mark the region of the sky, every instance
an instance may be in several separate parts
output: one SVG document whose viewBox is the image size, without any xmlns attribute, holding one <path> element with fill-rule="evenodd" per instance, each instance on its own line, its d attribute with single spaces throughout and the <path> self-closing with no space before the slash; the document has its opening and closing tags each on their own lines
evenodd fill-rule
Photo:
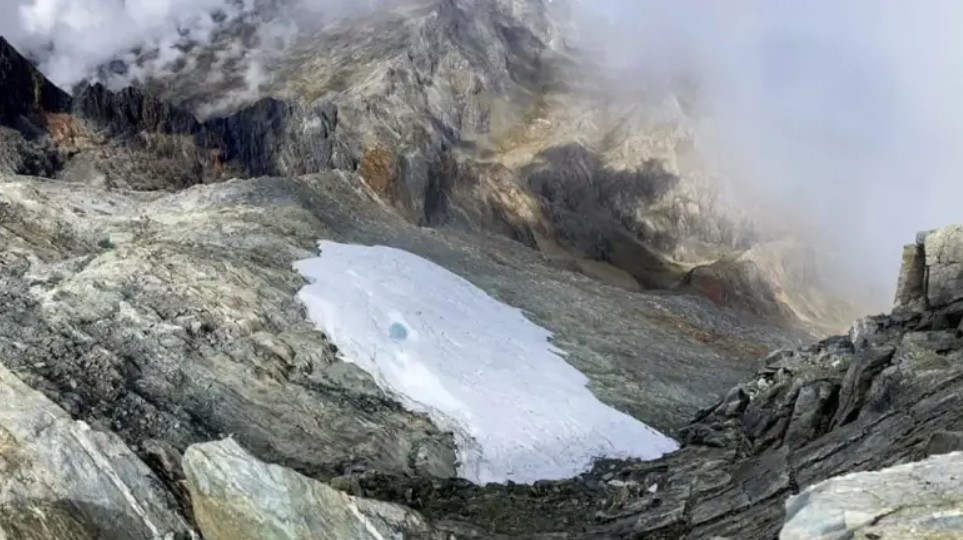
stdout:
<svg viewBox="0 0 963 540">
<path fill-rule="evenodd" d="M 579 32 L 609 52 L 599 63 L 618 70 L 619 76 L 640 79 L 682 74 L 695 81 L 700 90 L 701 138 L 713 166 L 751 193 L 754 211 L 773 226 L 804 231 L 841 255 L 848 273 L 890 295 L 895 280 L 901 245 L 912 241 L 917 231 L 963 221 L 959 201 L 963 186 L 963 39 L 957 29 L 963 19 L 963 3 L 953 0 L 805 0 L 591 0 L 573 0 Z M 176 58 L 185 36 L 203 41 L 215 26 L 209 14 L 219 8 L 229 17 L 241 15 L 255 0 L 0 0 L 0 33 L 41 61 L 42 70 L 57 83 L 68 87 L 93 73 L 96 67 L 141 44 L 159 48 L 161 64 Z M 365 3 L 346 0 L 295 0 L 317 15 L 356 8 Z"/>
</svg>

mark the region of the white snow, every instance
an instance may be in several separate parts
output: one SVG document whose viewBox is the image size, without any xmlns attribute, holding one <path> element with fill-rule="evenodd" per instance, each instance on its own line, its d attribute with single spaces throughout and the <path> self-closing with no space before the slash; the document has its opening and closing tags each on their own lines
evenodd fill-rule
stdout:
<svg viewBox="0 0 963 540">
<path fill-rule="evenodd" d="M 425 259 L 398 249 L 320 242 L 321 256 L 294 264 L 311 283 L 298 293 L 314 323 L 332 339 L 347 359 L 373 375 L 381 387 L 396 395 L 409 409 L 427 413 L 438 426 L 454 432 L 459 449 L 459 474 L 473 482 L 527 482 L 571 477 L 585 471 L 596 457 L 636 457 L 651 460 L 677 448 L 676 442 L 635 419 L 599 402 L 586 387 L 588 379 L 564 360 L 550 342 L 551 333 L 526 319 L 520 310 L 501 303 L 462 278 Z"/>
</svg>

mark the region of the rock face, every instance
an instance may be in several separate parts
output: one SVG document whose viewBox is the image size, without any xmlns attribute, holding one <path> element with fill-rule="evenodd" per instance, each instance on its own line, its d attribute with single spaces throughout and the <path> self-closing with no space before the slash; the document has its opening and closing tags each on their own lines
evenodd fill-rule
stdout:
<svg viewBox="0 0 963 540">
<path fill-rule="evenodd" d="M 898 309 L 911 310 L 925 307 L 955 310 L 955 303 L 963 299 L 963 227 L 954 226 L 943 229 L 919 234 L 915 245 L 909 245 L 904 248 L 903 263 L 897 290 L 896 305 Z"/>
<path fill-rule="evenodd" d="M 780 540 L 803 540 L 868 539 L 907 540 L 963 537 L 963 521 L 959 518 L 963 512 L 963 453 L 955 453 L 934 457 L 920 462 L 897 466 L 877 472 L 868 472 L 845 475 L 818 484 L 789 499 L 787 503 L 787 522 L 780 534 Z"/>
<path fill-rule="evenodd" d="M 445 538 L 437 533 L 433 534 L 423 518 L 401 506 L 356 498 L 287 469 L 261 462 L 251 456 L 233 441 L 229 439 L 221 442 L 196 445 L 189 448 L 184 457 L 183 464 L 197 522 L 206 540 L 249 540 L 297 539 L 338 540 L 342 539 L 381 540 L 388 538 Z"/>
<path fill-rule="evenodd" d="M 24 384 L 5 368 L 0 367 L 0 511 L 0 537 L 26 540 L 35 539 L 94 540 L 104 538 L 123 538 L 149 540 L 167 540 L 197 538 L 181 516 L 172 498 L 155 476 L 115 434 L 93 430 L 82 422 L 75 422 L 60 408 Z"/>
<path fill-rule="evenodd" d="M 415 224 L 501 234 L 551 255 L 575 270 L 630 288 L 676 288 L 692 268 L 738 256 L 765 237 L 720 191 L 721 180 L 707 176 L 694 150 L 693 124 L 676 94 L 641 88 L 624 94 L 612 93 L 613 82 L 594 68 L 591 54 L 568 46 L 564 4 L 535 0 L 409 0 L 299 36 L 296 45 L 266 63 L 265 84 L 256 89 L 222 88 L 222 84 L 206 84 L 212 69 L 243 86 L 245 78 L 231 71 L 249 65 L 241 60 L 214 67 L 211 59 L 245 50 L 256 31 L 249 21 L 234 22 L 214 39 L 213 50 L 199 46 L 169 80 L 145 81 L 144 88 L 110 92 L 99 84 L 80 88 L 74 98 L 50 95 L 35 141 L 10 141 L 15 152 L 0 150 L 0 171 L 65 179 L 73 182 L 143 190 L 171 190 L 243 176 L 312 174 L 333 168 L 358 174 L 379 197 Z M 796 324 L 799 304 L 851 319 L 859 313 L 827 293 L 818 302 L 774 295 L 762 309 Z M 8 83 L 18 97 L 51 85 L 14 51 Z M 222 116 L 200 122 L 181 105 L 199 112 L 239 91 L 255 97 L 230 106 Z M 779 272 L 754 272 L 735 265 L 733 280 L 757 281 L 765 288 L 776 287 Z M 267 13 L 286 2 L 264 1 L 259 9 Z M 728 304 L 738 309 L 758 298 Z M 731 287 L 732 295 L 743 294 L 742 287 Z"/>
<path fill-rule="evenodd" d="M 0 125 L 11 126 L 29 136 L 35 136 L 45 128 L 45 115 L 68 112 L 70 105 L 70 96 L 50 82 L 4 39 L 0 36 L 0 87 L 3 91 L 0 101 Z"/>
</svg>

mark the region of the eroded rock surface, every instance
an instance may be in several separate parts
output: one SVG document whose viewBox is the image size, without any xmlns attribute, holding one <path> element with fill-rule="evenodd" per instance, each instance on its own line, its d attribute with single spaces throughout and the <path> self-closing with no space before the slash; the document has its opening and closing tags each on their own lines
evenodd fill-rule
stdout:
<svg viewBox="0 0 963 540">
<path fill-rule="evenodd" d="M 422 517 L 402 506 L 357 498 L 282 467 L 261 462 L 246 452 L 231 439 L 196 445 L 187 450 L 183 462 L 196 520 L 205 540 L 251 540 L 294 539 L 340 540 L 344 539 L 379 540 L 398 538 L 445 539 L 441 533 L 433 533 Z"/>
<path fill-rule="evenodd" d="M 956 538 L 963 536 L 963 454 L 957 452 L 917 462 L 888 468 L 878 472 L 867 472 L 845 475 L 812 486 L 787 502 L 787 522 L 780 534 L 780 540 L 802 540 L 871 539 L 904 540 Z"/>
<path fill-rule="evenodd" d="M 95 430 L 84 423 L 72 420 L 69 415 L 41 394 L 29 388 L 4 367 L 0 367 L 0 537 L 27 540 L 37 539 L 94 540 L 105 538 L 124 538 L 144 540 L 168 540 L 196 538 L 191 528 L 180 514 L 173 499 L 147 466 L 114 434 Z"/>
<path fill-rule="evenodd" d="M 243 182 L 202 186 L 176 194 L 125 192 L 29 178 L 0 179 L 0 299 L 0 352 L 5 364 L 76 417 L 117 433 L 138 450 L 150 439 L 164 441 L 183 451 L 189 444 L 233 433 L 262 458 L 326 475 L 340 474 L 354 465 L 446 476 L 454 472 L 452 442 L 424 418 L 407 412 L 381 392 L 362 371 L 338 359 L 335 347 L 307 321 L 296 295 L 303 282 L 291 264 L 310 255 L 325 226 L 298 196 L 304 185 Z"/>
</svg>

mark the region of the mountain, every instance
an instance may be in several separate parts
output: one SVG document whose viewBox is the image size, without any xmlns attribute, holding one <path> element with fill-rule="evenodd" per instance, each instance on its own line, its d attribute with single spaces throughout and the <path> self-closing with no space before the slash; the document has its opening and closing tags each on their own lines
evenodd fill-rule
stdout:
<svg viewBox="0 0 963 540">
<path fill-rule="evenodd" d="M 304 32 L 272 56 L 229 56 L 261 19 L 234 20 L 175 69 L 120 90 L 94 81 L 64 93 L 0 38 L 0 393 L 9 393 L 0 422 L 11 441 L 0 454 L 5 470 L 0 529 L 14 537 L 191 537 L 198 529 L 206 538 L 329 537 L 493 538 L 773 538 L 784 524 L 784 501 L 796 494 L 789 517 L 805 515 L 806 489 L 839 474 L 880 469 L 960 448 L 957 395 L 963 233 L 959 227 L 921 235 L 906 251 L 894 313 L 861 319 L 845 334 L 804 345 L 849 320 L 856 307 L 835 289 L 821 254 L 799 240 L 760 230 L 702 162 L 684 91 L 643 85 L 620 92 L 569 39 L 564 2 L 429 0 L 396 4 Z M 455 427 L 384 376 L 360 346 L 325 328 L 298 297 L 313 289 L 297 267 L 316 257 L 320 240 L 324 256 L 338 256 L 332 245 L 379 246 L 407 254 L 384 262 L 378 284 L 420 269 L 418 286 L 398 289 L 459 302 L 447 272 L 504 310 L 524 316 L 559 352 L 541 384 L 554 384 L 559 368 L 583 383 L 586 401 L 676 439 L 682 449 L 651 461 L 605 455 L 576 478 L 480 485 L 459 478 L 467 439 L 480 438 L 466 413 Z M 485 367 L 539 395 L 551 393 L 511 371 L 536 360 L 518 355 L 489 362 L 467 353 L 443 356 L 447 363 L 473 357 L 475 364 L 450 370 L 462 383 Z M 479 329 L 470 324 L 480 301 L 464 306 L 456 327 L 440 319 L 431 330 L 451 344 Z M 538 445 L 527 433 L 505 443 L 512 452 Z M 334 284 L 314 278 L 321 299 Z M 416 258 L 434 266 L 396 267 Z M 504 388 L 482 388 L 484 400 Z M 243 77 L 257 68 L 259 85 Z"/>
<path fill-rule="evenodd" d="M 207 119 L 199 126 L 147 122 L 146 133 L 120 144 L 158 157 L 108 159 L 83 153 L 52 176 L 98 179 L 124 186 L 175 187 L 239 176 L 290 176 L 336 169 L 357 173 L 372 190 L 414 224 L 505 235 L 581 272 L 631 290 L 689 288 L 696 274 L 719 262 L 741 257 L 743 264 L 727 266 L 733 278 L 719 282 L 726 294 L 692 288 L 725 305 L 793 326 L 803 323 L 816 335 L 843 328 L 863 311 L 837 289 L 833 268 L 809 273 L 806 291 L 820 291 L 820 298 L 807 298 L 801 290 L 782 288 L 766 260 L 811 259 L 809 252 L 787 257 L 785 241 L 753 222 L 701 160 L 687 87 L 627 82 L 593 65 L 593 51 L 576 48 L 567 37 L 574 31 L 564 2 L 415 0 L 384 5 L 380 10 L 314 30 L 310 26 L 290 39 L 293 44 L 271 54 L 256 30 L 285 4 L 265 3 L 262 15 L 230 22 L 206 45 L 197 44 L 179 63 L 142 82 L 129 104 L 107 102 L 99 85 L 81 92 L 79 113 L 99 126 L 120 120 L 128 132 L 138 129 L 139 118 L 122 119 L 110 109 L 151 107 L 136 100 L 158 100 Z M 728 282 L 749 280 L 759 291 L 750 295 Z M 116 169 L 121 160 L 134 170 Z"/>
</svg>

